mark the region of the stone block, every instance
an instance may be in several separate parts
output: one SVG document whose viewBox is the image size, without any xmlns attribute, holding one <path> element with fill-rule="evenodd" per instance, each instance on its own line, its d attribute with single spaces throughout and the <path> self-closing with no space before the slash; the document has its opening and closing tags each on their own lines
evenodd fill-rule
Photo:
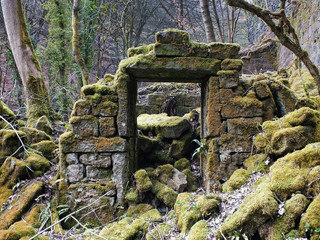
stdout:
<svg viewBox="0 0 320 240">
<path fill-rule="evenodd" d="M 166 44 L 156 43 L 155 46 L 154 50 L 157 57 L 184 57 L 189 56 L 190 48 L 187 46 L 179 44 Z"/>
<path fill-rule="evenodd" d="M 271 91 L 268 85 L 266 80 L 261 80 L 263 81 L 258 81 L 254 83 L 253 87 L 257 97 L 259 100 L 271 97 L 272 98 L 273 96 Z"/>
<path fill-rule="evenodd" d="M 84 177 L 84 166 L 81 164 L 72 164 L 67 167 L 67 173 L 66 171 L 67 178 L 69 183 L 73 183 L 81 181 Z"/>
<path fill-rule="evenodd" d="M 186 100 L 185 98 L 184 106 L 189 107 L 194 107 L 192 108 L 200 107 L 201 105 L 201 96 L 199 95 L 186 95 Z"/>
<path fill-rule="evenodd" d="M 227 134 L 223 134 L 220 139 L 220 145 L 221 145 L 220 149 L 220 153 L 227 153 L 225 154 L 232 153 L 238 153 L 247 152 L 245 153 L 251 152 L 252 146 L 252 138 L 249 136 L 244 136 Z"/>
<path fill-rule="evenodd" d="M 236 97 L 231 99 L 227 102 L 223 104 L 222 103 L 221 111 L 221 115 L 223 119 L 235 118 L 242 117 L 260 117 L 263 115 L 262 108 L 262 102 L 261 102 L 255 98 L 243 97 Z"/>
<path fill-rule="evenodd" d="M 95 106 L 93 106 L 92 113 L 94 116 L 109 117 L 113 117 L 117 116 L 118 109 L 118 105 L 116 103 L 109 101 L 105 101 Z"/>
<path fill-rule="evenodd" d="M 234 90 L 230 89 L 220 89 L 220 102 L 222 103 L 226 103 L 231 99 L 237 96 L 237 94 L 232 91 Z"/>
<path fill-rule="evenodd" d="M 86 177 L 90 179 L 98 179 L 96 180 L 103 179 L 111 179 L 112 173 L 111 169 L 100 168 L 92 166 L 86 166 Z"/>
<path fill-rule="evenodd" d="M 164 30 L 166 31 L 157 32 L 155 36 L 156 40 L 156 43 L 168 44 L 172 44 L 185 45 L 189 46 L 190 42 L 190 40 L 189 35 L 187 31 L 177 30 Z"/>
<path fill-rule="evenodd" d="M 212 58 L 219 59 L 221 60 L 229 58 L 234 59 L 238 59 L 239 57 L 240 44 L 220 43 L 216 42 L 214 43 L 210 43 L 209 46 L 209 57 Z"/>
<path fill-rule="evenodd" d="M 100 136 L 105 137 L 110 137 L 114 136 L 116 132 L 115 119 L 112 117 L 104 117 L 99 119 L 99 128 Z"/>
<path fill-rule="evenodd" d="M 77 101 L 76 101 L 74 105 L 73 110 L 71 114 L 71 116 L 83 116 L 90 115 L 91 113 L 91 105 L 89 101 L 83 100 L 82 99 Z"/>
<path fill-rule="evenodd" d="M 224 71 L 220 71 L 217 73 L 219 77 L 220 84 L 220 88 L 234 88 L 238 86 L 239 84 L 239 74 L 237 71 L 233 70 L 222 70 Z"/>
<path fill-rule="evenodd" d="M 100 137 L 98 138 L 94 137 L 86 139 L 80 139 L 75 135 L 71 132 L 66 132 L 60 136 L 60 148 L 63 153 L 84 153 L 107 152 L 125 152 L 128 146 L 127 141 L 124 139 L 119 137 L 109 138 Z"/>
<path fill-rule="evenodd" d="M 232 70 L 241 71 L 243 64 L 242 60 L 238 59 L 226 59 L 222 61 L 221 65 L 221 69 L 224 70 Z"/>
<path fill-rule="evenodd" d="M 110 167 L 112 163 L 111 158 L 111 154 L 109 153 L 98 153 L 100 154 L 94 153 L 88 153 L 86 154 L 81 154 L 79 159 L 81 163 L 86 164 L 84 165 L 89 165 L 97 167 L 108 168 Z"/>
<path fill-rule="evenodd" d="M 88 137 L 98 136 L 98 121 L 95 117 L 90 115 L 85 115 L 87 116 L 77 116 L 70 118 L 70 122 L 72 126 L 74 134 L 81 138 Z"/>
<path fill-rule="evenodd" d="M 194 137 L 192 132 L 188 133 L 179 139 L 175 139 L 173 140 L 171 145 L 170 146 L 168 154 L 169 156 L 175 158 L 175 159 L 179 159 L 183 157 L 186 157 L 188 153 L 190 153 L 191 148 L 191 144 Z"/>
<path fill-rule="evenodd" d="M 70 153 L 66 155 L 66 161 L 69 165 L 73 164 L 77 164 L 79 163 L 78 158 L 78 154 L 76 153 Z"/>
<path fill-rule="evenodd" d="M 97 139 L 96 143 L 96 147 L 98 152 L 125 152 L 127 149 L 128 145 L 126 139 L 118 137 L 111 138 L 107 138 L 101 137 Z"/>
<path fill-rule="evenodd" d="M 227 122 L 227 131 L 229 134 L 236 135 L 247 135 L 252 136 L 256 135 L 259 131 L 259 125 L 263 124 L 261 123 L 263 122 L 261 117 L 256 117 L 258 118 L 242 118 L 228 119 Z"/>
<path fill-rule="evenodd" d="M 275 102 L 273 98 L 268 98 L 261 100 L 261 101 L 263 105 L 263 121 L 269 121 L 273 120 L 276 114 L 276 107 Z"/>
<path fill-rule="evenodd" d="M 160 112 L 160 105 L 149 105 L 137 104 L 136 106 L 136 110 L 137 114 L 136 115 L 138 116 L 142 114 L 159 114 Z"/>
<path fill-rule="evenodd" d="M 114 153 L 116 154 L 112 154 L 112 163 L 113 168 L 112 169 L 114 181 L 117 189 L 117 198 L 120 203 L 123 200 L 125 187 L 129 179 L 130 170 L 129 167 L 129 157 L 128 153 Z"/>
</svg>

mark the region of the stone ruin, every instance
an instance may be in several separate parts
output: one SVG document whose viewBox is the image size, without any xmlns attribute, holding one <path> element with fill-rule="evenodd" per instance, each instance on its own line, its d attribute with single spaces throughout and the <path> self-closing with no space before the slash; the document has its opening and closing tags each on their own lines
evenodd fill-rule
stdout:
<svg viewBox="0 0 320 240">
<path fill-rule="evenodd" d="M 136 107 L 138 82 L 160 82 L 199 83 L 201 87 L 201 140 L 209 148 L 201 157 L 201 170 L 207 192 L 211 192 L 220 188 L 221 184 L 228 179 L 235 170 L 243 166 L 243 161 L 251 155 L 253 138 L 263 121 L 270 120 L 275 116 L 276 104 L 267 81 L 260 83 L 248 89 L 248 83 L 239 79 L 239 74 L 242 68 L 243 64 L 239 57 L 240 46 L 236 44 L 213 43 L 207 44 L 190 41 L 187 31 L 167 30 L 156 34 L 156 43 L 128 50 L 129 58 L 121 61 L 113 82 L 111 75 L 93 85 L 89 85 L 82 88 L 82 99 L 75 103 L 70 122 L 72 127 L 60 137 L 60 175 L 63 179 L 59 184 L 59 204 L 70 203 L 73 207 L 85 206 L 95 200 L 93 207 L 102 206 L 94 213 L 106 222 L 114 218 L 114 205 L 122 202 L 127 184 L 138 164 L 137 153 L 137 120 Z M 281 93 L 277 95 L 277 100 L 285 99 L 286 95 Z"/>
</svg>

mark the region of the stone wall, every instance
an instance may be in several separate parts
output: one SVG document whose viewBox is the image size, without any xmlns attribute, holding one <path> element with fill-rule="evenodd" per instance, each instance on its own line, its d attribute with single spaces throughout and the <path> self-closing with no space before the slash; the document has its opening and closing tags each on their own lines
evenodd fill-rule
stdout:
<svg viewBox="0 0 320 240">
<path fill-rule="evenodd" d="M 110 217 L 115 202 L 121 203 L 123 199 L 123 193 L 132 174 L 138 164 L 137 153 L 137 121 L 136 116 L 137 82 L 178 82 L 201 83 L 201 138 L 208 148 L 201 157 L 202 172 L 208 192 L 215 190 L 237 169 L 242 167 L 243 160 L 250 155 L 252 147 L 252 138 L 258 131 L 257 125 L 261 124 L 263 120 L 263 103 L 258 100 L 254 91 L 248 92 L 243 84 L 238 78 L 243 64 L 239 57 L 239 45 L 216 43 L 209 44 L 197 43 L 191 41 L 187 32 L 174 30 L 157 33 L 155 44 L 129 50 L 129 58 L 121 62 L 114 78 L 114 85 L 102 82 L 82 88 L 82 99 L 75 103 L 70 122 L 72 128 L 60 137 L 60 148 L 61 152 L 60 171 L 62 180 L 60 184 L 60 204 L 67 202 L 77 202 L 77 207 L 87 205 L 94 200 L 102 201 L 105 209 L 95 210 L 96 214 L 107 222 L 106 211 Z"/>
</svg>

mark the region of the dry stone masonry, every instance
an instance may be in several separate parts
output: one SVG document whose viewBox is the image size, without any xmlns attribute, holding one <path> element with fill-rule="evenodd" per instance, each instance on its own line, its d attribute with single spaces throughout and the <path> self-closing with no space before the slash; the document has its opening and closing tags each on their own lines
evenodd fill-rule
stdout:
<svg viewBox="0 0 320 240">
<path fill-rule="evenodd" d="M 102 196 L 96 204 L 104 207 L 96 211 L 97 216 L 106 221 L 111 218 L 106 216 L 106 211 L 111 216 L 113 212 L 112 208 L 115 203 L 121 203 L 127 183 L 138 165 L 137 152 L 137 117 L 136 113 L 137 87 L 137 82 L 160 82 L 199 83 L 201 87 L 201 139 L 209 149 L 201 155 L 201 167 L 207 190 L 212 191 L 220 187 L 236 169 L 242 166 L 244 159 L 249 158 L 252 148 L 252 137 L 259 131 L 257 126 L 263 122 L 263 103 L 257 99 L 255 91 L 246 91 L 245 83 L 239 80 L 239 74 L 243 64 L 239 57 L 240 45 L 218 43 L 204 44 L 191 41 L 187 32 L 175 30 L 167 30 L 156 34 L 156 43 L 128 50 L 129 58 L 122 61 L 112 83 L 113 77 L 107 74 L 104 79 L 93 85 L 89 85 L 82 88 L 82 99 L 75 103 L 70 122 L 72 127 L 60 137 L 61 160 L 60 169 L 63 179 L 60 183 L 60 204 L 67 202 L 77 202 L 77 207 L 86 205 Z"/>
</svg>

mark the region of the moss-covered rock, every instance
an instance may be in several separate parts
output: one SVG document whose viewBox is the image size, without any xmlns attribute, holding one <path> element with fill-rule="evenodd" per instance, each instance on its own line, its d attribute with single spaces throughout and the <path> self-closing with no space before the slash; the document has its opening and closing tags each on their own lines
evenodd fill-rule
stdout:
<svg viewBox="0 0 320 240">
<path fill-rule="evenodd" d="M 27 127 L 20 128 L 20 131 L 25 132 L 26 136 L 24 139 L 27 140 L 24 142 L 30 145 L 34 143 L 36 143 L 47 140 L 52 140 L 50 136 L 46 133 L 43 131 L 33 128 L 28 127 Z"/>
<path fill-rule="evenodd" d="M 53 133 L 53 129 L 51 124 L 47 116 L 41 116 L 36 122 L 34 125 L 34 129 L 35 128 L 39 130 L 43 131 L 49 135 L 52 135 Z"/>
<path fill-rule="evenodd" d="M 40 216 L 41 212 L 45 209 L 45 206 L 43 205 L 35 205 L 26 215 L 24 219 L 25 221 L 33 227 L 35 228 L 39 228 L 41 224 L 40 221 Z"/>
<path fill-rule="evenodd" d="M 210 43 L 209 46 L 209 57 L 219 59 L 224 59 L 229 58 L 233 59 L 235 58 L 239 58 L 239 55 L 240 45 L 238 44 L 222 43 L 217 42 L 213 43 Z"/>
<path fill-rule="evenodd" d="M 36 231 L 32 226 L 25 222 L 21 220 L 21 221 L 16 222 L 12 225 L 10 226 L 9 230 L 12 230 L 17 232 L 20 237 L 20 238 L 25 237 L 31 237 L 36 234 Z"/>
<path fill-rule="evenodd" d="M 165 113 L 161 114 L 152 114 L 154 115 L 144 114 L 138 116 L 137 121 L 138 128 L 142 130 L 143 131 L 155 131 L 163 137 L 166 138 L 174 138 L 174 139 L 178 138 L 186 131 L 191 129 L 191 126 L 188 120 L 184 118 L 175 116 L 170 117 Z"/>
<path fill-rule="evenodd" d="M 171 225 L 166 223 L 164 223 L 156 226 L 156 228 L 146 234 L 146 239 L 149 240 L 160 240 L 164 238 L 168 237 L 169 233 L 170 233 Z"/>
<path fill-rule="evenodd" d="M 222 70 L 232 70 L 241 71 L 243 64 L 242 60 L 238 59 L 226 59 L 222 61 L 221 66 Z"/>
<path fill-rule="evenodd" d="M 139 204 L 137 205 L 130 205 L 127 212 L 127 216 L 137 218 L 141 216 L 143 214 L 153 209 L 153 207 L 151 205 L 147 204 Z"/>
<path fill-rule="evenodd" d="M 37 151 L 38 151 L 46 158 L 51 159 L 56 156 L 58 148 L 58 145 L 53 142 L 54 141 L 48 140 L 44 140 L 46 141 L 43 141 L 30 145 L 30 149 L 31 148 Z"/>
<path fill-rule="evenodd" d="M 147 212 L 140 215 L 140 218 L 146 221 L 157 222 L 162 222 L 163 220 L 160 213 L 157 209 L 152 209 Z"/>
<path fill-rule="evenodd" d="M 177 215 L 178 220 L 177 224 L 181 231 L 181 235 L 187 233 L 196 222 L 200 220 L 208 217 L 218 211 L 220 205 L 220 201 L 217 197 L 209 196 L 194 195 L 190 193 L 180 193 L 174 206 L 174 209 Z"/>
<path fill-rule="evenodd" d="M 150 45 L 145 45 L 137 47 L 131 48 L 129 48 L 127 53 L 128 57 L 133 57 L 140 54 L 145 54 L 151 51 L 153 51 L 154 47 L 155 44 L 148 44 Z"/>
<path fill-rule="evenodd" d="M 304 237 L 305 235 L 311 239 L 312 240 L 314 240 L 319 239 L 320 233 L 319 234 L 320 224 L 320 217 L 319 219 L 320 213 L 320 195 L 318 195 L 311 203 L 308 208 L 307 207 L 306 213 L 301 219 L 299 226 L 300 235 Z"/>
<path fill-rule="evenodd" d="M 257 230 L 257 228 L 263 224 L 267 221 L 273 218 L 278 212 L 278 203 L 274 197 L 273 192 L 269 190 L 268 183 L 268 179 L 257 186 L 256 192 L 252 194 L 247 196 L 240 206 L 240 208 L 233 214 L 227 218 L 221 226 L 221 231 L 217 231 L 216 233 L 220 240 L 222 237 L 222 232 L 225 237 L 232 236 L 235 232 L 242 233 L 246 234 L 247 237 L 253 236 Z"/>
<path fill-rule="evenodd" d="M 207 227 L 208 223 L 204 220 L 200 220 L 192 226 L 188 235 L 187 240 L 205 240 L 207 239 L 207 235 L 210 230 L 208 226 Z"/>
<path fill-rule="evenodd" d="M 272 191 L 275 192 L 280 199 L 285 199 L 293 193 L 303 190 L 308 184 L 307 177 L 310 168 L 314 167 L 320 164 L 320 154 L 319 150 L 320 143 L 314 143 L 306 146 L 304 149 L 296 151 L 285 156 L 279 159 L 271 166 L 270 170 L 270 174 L 271 178 L 270 185 Z"/>
<path fill-rule="evenodd" d="M 170 207 L 173 207 L 177 198 L 178 194 L 171 188 L 164 184 L 158 181 L 152 181 L 153 186 L 152 187 L 152 191 L 161 202 Z"/>
<path fill-rule="evenodd" d="M 186 175 L 176 169 L 170 164 L 168 164 L 164 165 L 158 166 L 155 172 L 158 176 L 159 181 L 162 183 L 167 185 L 173 189 L 178 192 L 182 192 L 185 188 L 187 186 L 187 182 Z"/>
<path fill-rule="evenodd" d="M 237 169 L 232 175 L 228 181 L 223 184 L 223 192 L 232 192 L 237 189 L 239 189 L 242 185 L 246 184 L 248 180 L 250 177 L 250 171 L 243 169 Z"/>
<path fill-rule="evenodd" d="M 266 165 L 267 156 L 264 154 L 256 154 L 246 159 L 243 164 L 247 170 L 251 173 L 258 172 L 265 173 L 269 171 L 269 168 L 267 164 Z"/>
<path fill-rule="evenodd" d="M 298 219 L 305 210 L 309 203 L 308 199 L 302 194 L 297 194 L 287 201 L 284 206 L 285 213 L 281 216 L 277 217 L 274 221 L 269 222 L 263 225 L 259 229 L 259 234 L 262 239 L 270 240 L 275 239 L 282 239 L 284 234 L 288 233 L 292 229 L 295 227 L 296 220 Z"/>
<path fill-rule="evenodd" d="M 50 166 L 50 164 L 48 160 L 40 155 L 35 153 L 31 153 L 26 159 L 27 166 L 32 170 L 32 176 L 34 177 L 38 177 L 42 175 L 47 171 L 49 170 Z"/>
<path fill-rule="evenodd" d="M 10 226 L 15 222 L 21 218 L 21 217 L 32 203 L 36 197 L 40 194 L 43 188 L 44 184 L 41 182 L 35 182 L 22 188 L 20 196 L 11 203 L 9 207 L 0 213 L 0 229 L 7 229 L 8 226 Z"/>
<path fill-rule="evenodd" d="M 152 186 L 152 182 L 151 182 L 149 177 L 147 173 L 144 169 L 140 169 L 142 170 L 138 170 L 134 175 L 134 177 L 136 181 L 137 190 L 141 192 L 146 192 L 151 190 Z"/>
<path fill-rule="evenodd" d="M 169 150 L 168 155 L 176 159 L 179 159 L 188 155 L 192 149 L 191 146 L 194 135 L 191 131 L 180 138 L 178 139 L 174 139 L 171 144 Z"/>
<path fill-rule="evenodd" d="M 174 168 L 179 169 L 177 170 L 182 171 L 186 169 L 191 169 L 191 164 L 189 160 L 185 158 L 182 158 L 180 159 L 174 163 Z"/>
<path fill-rule="evenodd" d="M 8 187 L 8 188 L 12 188 L 19 180 L 23 180 L 24 179 L 28 176 L 26 163 L 13 157 L 11 157 L 6 159 L 3 165 L 1 166 L 0 171 L 0 186 L 4 185 Z"/>
<path fill-rule="evenodd" d="M 16 231 L 12 230 L 0 230 L 0 239 L 5 240 L 19 240 L 20 238 L 20 236 Z"/>
<path fill-rule="evenodd" d="M 138 190 L 135 188 L 130 188 L 125 194 L 125 200 L 126 200 L 131 203 L 137 203 L 141 200 L 139 194 Z"/>
<path fill-rule="evenodd" d="M 159 32 L 157 32 L 155 36 L 156 40 L 157 43 L 168 44 L 172 43 L 182 45 L 186 45 L 187 47 L 190 43 L 190 40 L 188 32 L 176 29 L 166 29 L 166 30 Z"/>
<path fill-rule="evenodd" d="M 191 171 L 190 169 L 186 169 L 181 172 L 184 173 L 187 177 L 187 183 L 188 181 L 187 187 L 187 191 L 190 192 L 194 192 L 198 189 L 199 185 L 199 181 L 197 179 Z"/>
</svg>

